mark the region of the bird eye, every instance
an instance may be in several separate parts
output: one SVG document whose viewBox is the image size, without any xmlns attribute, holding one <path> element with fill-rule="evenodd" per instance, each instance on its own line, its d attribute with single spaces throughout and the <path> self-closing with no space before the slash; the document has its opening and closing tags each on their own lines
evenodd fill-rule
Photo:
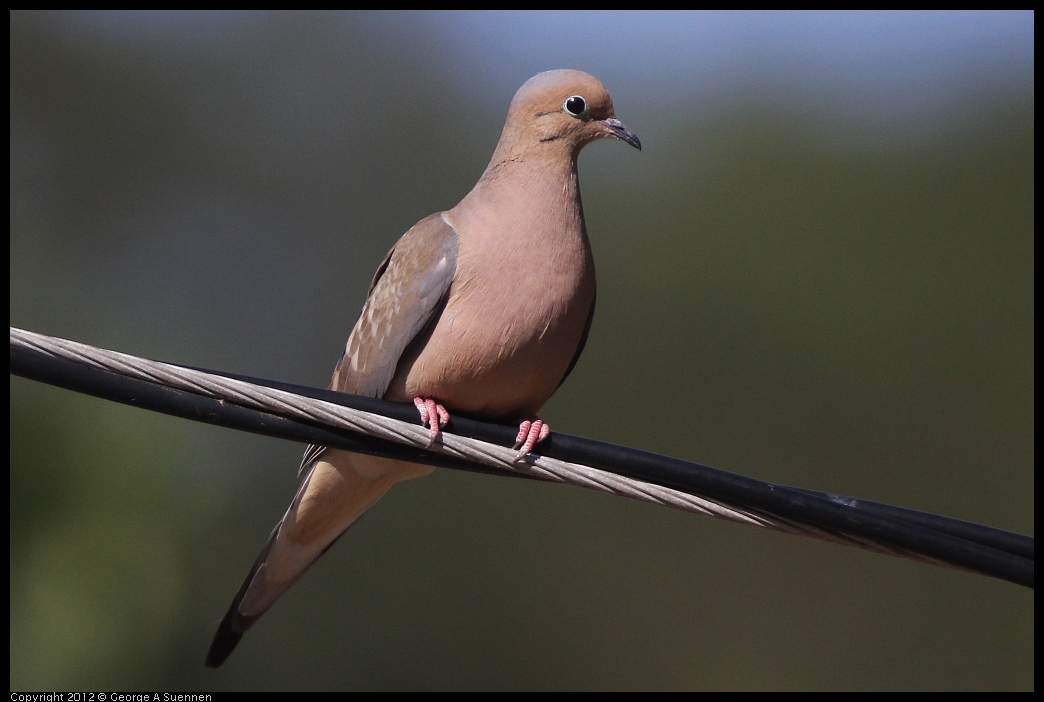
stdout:
<svg viewBox="0 0 1044 702">
<path fill-rule="evenodd" d="M 583 114 L 587 109 L 587 104 L 583 96 L 575 95 L 566 99 L 564 103 L 564 109 L 573 116 L 577 117 Z"/>
</svg>

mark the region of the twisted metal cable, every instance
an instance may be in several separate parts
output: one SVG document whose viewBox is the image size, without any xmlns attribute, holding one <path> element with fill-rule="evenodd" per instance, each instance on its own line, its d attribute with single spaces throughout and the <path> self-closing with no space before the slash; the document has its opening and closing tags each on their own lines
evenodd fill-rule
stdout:
<svg viewBox="0 0 1044 702">
<path fill-rule="evenodd" d="M 11 327 L 10 344 L 136 379 L 287 417 L 309 421 L 435 452 L 543 480 L 567 484 L 727 520 L 939 565 L 954 567 L 950 564 L 891 545 L 882 544 L 862 536 L 843 533 L 799 522 L 740 505 L 736 505 L 620 475 L 582 464 L 531 454 L 521 461 L 516 461 L 514 449 L 443 431 L 435 445 L 429 445 L 429 431 L 419 425 L 341 405 L 202 371 L 151 360 Z"/>
</svg>

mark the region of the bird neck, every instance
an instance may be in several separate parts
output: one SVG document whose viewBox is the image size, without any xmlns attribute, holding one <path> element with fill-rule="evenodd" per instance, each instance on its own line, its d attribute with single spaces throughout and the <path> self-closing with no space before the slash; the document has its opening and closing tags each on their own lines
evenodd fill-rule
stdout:
<svg viewBox="0 0 1044 702">
<path fill-rule="evenodd" d="M 497 149 L 486 170 L 472 190 L 457 208 L 468 210 L 477 205 L 483 208 L 493 203 L 507 211 L 513 211 L 525 219 L 544 219 L 557 220 L 578 218 L 581 226 L 583 218 L 576 159 L 570 154 L 557 149 L 546 149 L 525 154 Z"/>
<path fill-rule="evenodd" d="M 558 187 L 565 182 L 568 197 L 579 197 L 577 178 L 577 156 L 580 151 L 564 141 L 545 143 L 528 143 L 529 140 L 510 140 L 502 137 L 486 169 L 473 190 L 497 189 L 501 187 L 521 187 L 524 191 L 538 183 L 550 183 Z"/>
</svg>

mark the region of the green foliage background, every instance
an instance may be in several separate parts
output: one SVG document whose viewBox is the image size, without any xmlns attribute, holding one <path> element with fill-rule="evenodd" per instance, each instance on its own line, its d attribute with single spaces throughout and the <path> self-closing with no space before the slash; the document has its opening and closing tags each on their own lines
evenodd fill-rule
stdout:
<svg viewBox="0 0 1044 702">
<path fill-rule="evenodd" d="M 299 446 L 144 412 L 11 378 L 11 688 L 40 690 L 417 688 L 1032 689 L 1034 593 L 1009 583 L 714 521 L 576 489 L 443 471 L 395 489 L 252 630 L 223 669 L 201 666 L 214 627 L 293 493 Z M 933 511 L 1026 533 L 1033 533 L 1034 84 L 970 84 L 923 129 L 853 140 L 838 133 L 833 112 L 814 97 L 764 86 L 725 92 L 707 103 L 643 94 L 641 84 L 615 89 L 613 66 L 589 65 L 576 61 L 610 86 L 620 117 L 643 138 L 644 153 L 602 142 L 580 158 L 585 207 L 599 274 L 599 306 L 587 350 L 572 377 L 543 411 L 553 428 L 690 459 L 756 477 Z M 490 94 L 418 22 L 394 16 L 246 15 L 182 33 L 93 34 L 62 15 L 12 13 L 11 18 L 11 325 L 150 357 L 315 385 L 325 384 L 361 305 L 373 269 L 397 237 L 422 216 L 454 205 L 480 174 L 499 134 L 510 92 Z M 518 66 L 518 81 L 553 66 Z"/>
</svg>

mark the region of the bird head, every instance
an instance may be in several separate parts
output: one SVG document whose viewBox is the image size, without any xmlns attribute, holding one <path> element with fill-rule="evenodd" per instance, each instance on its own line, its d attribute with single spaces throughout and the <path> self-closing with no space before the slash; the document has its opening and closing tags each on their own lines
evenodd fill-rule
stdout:
<svg viewBox="0 0 1044 702">
<path fill-rule="evenodd" d="M 508 140 L 513 150 L 531 151 L 535 149 L 551 151 L 568 150 L 574 157 L 584 145 L 601 138 L 613 138 L 620 139 L 640 150 L 642 142 L 615 115 L 611 96 L 599 80 L 582 71 L 561 69 L 541 73 L 528 80 L 516 93 L 511 103 L 501 141 Z"/>
</svg>

